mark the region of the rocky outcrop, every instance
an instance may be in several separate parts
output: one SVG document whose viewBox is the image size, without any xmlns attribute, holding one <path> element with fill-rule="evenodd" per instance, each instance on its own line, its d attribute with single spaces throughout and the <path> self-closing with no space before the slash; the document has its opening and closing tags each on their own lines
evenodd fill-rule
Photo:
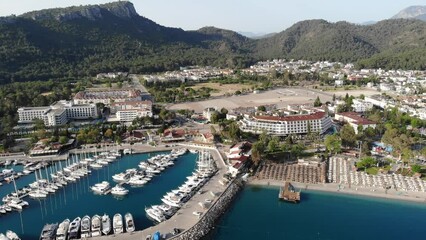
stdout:
<svg viewBox="0 0 426 240">
<path fill-rule="evenodd" d="M 68 21 L 76 19 L 80 19 L 84 18 L 90 20 L 95 20 L 104 18 L 107 14 L 115 16 L 121 18 L 126 19 L 130 19 L 134 17 L 139 16 L 136 11 L 133 4 L 127 1 L 119 1 L 121 2 L 116 2 L 99 5 L 77 6 L 65 8 L 48 9 L 39 11 L 35 11 L 23 14 L 21 17 L 29 18 L 35 20 L 44 20 L 55 19 L 59 21 Z"/>
</svg>

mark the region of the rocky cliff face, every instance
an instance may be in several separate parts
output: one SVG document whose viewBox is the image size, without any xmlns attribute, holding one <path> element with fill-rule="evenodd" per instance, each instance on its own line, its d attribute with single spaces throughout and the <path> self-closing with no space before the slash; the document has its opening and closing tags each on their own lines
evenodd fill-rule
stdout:
<svg viewBox="0 0 426 240">
<path fill-rule="evenodd" d="M 66 21 L 83 18 L 87 19 L 92 20 L 102 19 L 105 14 L 111 14 L 118 17 L 127 19 L 139 16 L 136 11 L 132 3 L 127 1 L 120 1 L 106 4 L 98 5 L 94 5 L 71 7 L 66 8 L 48 9 L 39 11 L 35 11 L 23 14 L 21 17 L 30 18 L 34 20 L 44 20 L 55 19 L 59 21 Z"/>
<path fill-rule="evenodd" d="M 404 18 L 408 19 L 413 18 L 422 19 L 420 20 L 425 20 L 426 12 L 426 6 L 411 6 L 399 12 L 399 13 L 392 17 L 392 19 Z"/>
</svg>

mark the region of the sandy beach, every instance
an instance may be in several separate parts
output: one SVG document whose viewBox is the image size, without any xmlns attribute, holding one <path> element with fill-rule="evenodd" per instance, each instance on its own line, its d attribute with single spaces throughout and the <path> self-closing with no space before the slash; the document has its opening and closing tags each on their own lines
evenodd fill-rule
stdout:
<svg viewBox="0 0 426 240">
<path fill-rule="evenodd" d="M 358 195 L 372 197 L 380 198 L 397 200 L 426 203 L 426 193 L 422 192 L 412 192 L 396 191 L 392 189 L 385 191 L 385 189 L 377 189 L 366 187 L 349 188 L 349 187 L 337 184 L 332 183 L 322 184 L 314 184 L 292 183 L 296 187 L 302 190 L 310 190 L 330 192 L 346 194 Z M 276 186 L 280 187 L 283 186 L 283 182 L 274 180 L 266 180 L 250 179 L 247 184 L 249 185 L 266 186 Z M 302 200 L 303 202 L 303 195 Z"/>
</svg>

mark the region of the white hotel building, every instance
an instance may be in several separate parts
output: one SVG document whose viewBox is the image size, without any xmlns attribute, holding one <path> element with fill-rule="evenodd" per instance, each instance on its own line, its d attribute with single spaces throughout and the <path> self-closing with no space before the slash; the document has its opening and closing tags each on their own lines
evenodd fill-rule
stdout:
<svg viewBox="0 0 426 240">
<path fill-rule="evenodd" d="M 280 117 L 276 116 L 251 116 L 245 115 L 244 117 L 240 122 L 240 129 L 244 132 L 249 132 L 259 134 L 265 131 L 268 135 L 285 136 L 292 134 L 305 134 L 309 132 L 308 129 L 312 132 L 318 132 L 322 134 L 328 130 L 332 125 L 332 121 L 330 117 L 324 112 L 315 112 L 315 113 L 303 115 L 292 115 Z"/>
<path fill-rule="evenodd" d="M 151 117 L 153 116 L 152 109 L 152 102 L 150 101 L 128 101 L 126 102 L 115 102 L 111 104 L 111 112 L 116 114 L 116 117 L 117 121 L 124 122 L 131 122 L 138 117 Z"/>
<path fill-rule="evenodd" d="M 46 126 L 55 126 L 62 125 L 66 124 L 69 120 L 74 119 L 88 119 L 97 117 L 97 109 L 95 104 L 91 104 L 77 105 L 70 101 L 61 100 L 55 103 L 50 106 L 38 107 L 23 107 L 18 109 L 19 123 L 32 123 L 35 119 L 39 119 L 43 120 Z"/>
</svg>

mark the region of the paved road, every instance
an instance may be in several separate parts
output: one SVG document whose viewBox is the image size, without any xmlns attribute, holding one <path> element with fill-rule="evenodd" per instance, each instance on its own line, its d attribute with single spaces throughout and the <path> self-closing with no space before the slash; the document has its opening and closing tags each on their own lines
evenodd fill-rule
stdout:
<svg viewBox="0 0 426 240">
<path fill-rule="evenodd" d="M 151 100 L 152 102 L 152 98 L 150 94 L 145 87 L 141 84 L 140 79 L 137 75 L 133 74 L 130 74 L 129 76 L 132 81 L 132 84 L 135 89 L 138 89 L 142 91 L 142 96 L 143 100 Z"/>
</svg>

